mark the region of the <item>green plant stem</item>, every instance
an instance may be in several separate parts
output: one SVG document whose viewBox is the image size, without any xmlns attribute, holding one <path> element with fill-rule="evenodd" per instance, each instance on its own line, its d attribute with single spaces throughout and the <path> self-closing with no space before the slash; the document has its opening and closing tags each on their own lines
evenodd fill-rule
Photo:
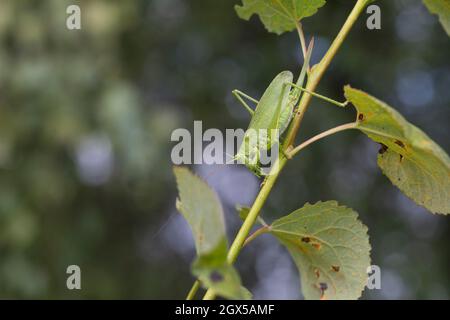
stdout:
<svg viewBox="0 0 450 320">
<path fill-rule="evenodd" d="M 322 59 L 321 62 L 314 66 L 310 72 L 306 88 L 309 92 L 315 92 L 318 85 L 323 75 L 331 63 L 337 52 L 357 19 L 370 0 L 358 0 L 343 26 L 325 55 Z M 284 144 L 284 150 L 286 150 L 293 145 L 294 141 L 307 108 L 309 106 L 312 96 L 306 92 L 302 97 L 291 125 Z"/>
<path fill-rule="evenodd" d="M 241 227 L 229 250 L 227 258 L 227 262 L 231 264 L 235 261 L 247 237 L 257 218 L 262 207 L 270 193 L 275 183 L 287 160 L 282 154 L 280 156 L 273 166 L 272 169 L 259 193 L 254 202 L 251 208 L 247 217 Z M 215 294 L 210 288 L 202 299 L 207 300 L 211 300 L 215 298 Z"/>
<path fill-rule="evenodd" d="M 288 159 L 290 159 L 294 156 L 300 151 L 308 146 L 313 143 L 328 136 L 332 135 L 339 132 L 347 130 L 356 128 L 357 124 L 356 122 L 351 122 L 353 123 L 349 123 L 342 125 L 338 126 L 323 132 L 313 137 L 302 143 L 293 149 L 289 151 L 285 152 Z"/>
<path fill-rule="evenodd" d="M 235 261 L 252 227 L 256 220 L 263 205 L 283 168 L 287 162 L 287 158 L 282 153 L 276 162 L 254 202 L 246 219 L 242 225 L 228 252 L 227 261 L 231 264 Z M 312 92 L 314 92 L 322 76 L 330 64 L 347 35 L 353 25 L 369 0 L 358 0 L 343 26 L 327 52 L 321 62 L 312 69 L 308 81 L 306 89 Z M 285 143 L 282 150 L 285 152 L 293 144 L 305 112 L 311 100 L 312 95 L 304 94 L 301 99 L 298 110 L 288 131 Z M 215 298 L 215 293 L 210 288 L 204 296 L 203 300 L 210 300 Z"/>
<path fill-rule="evenodd" d="M 197 279 L 194 283 L 186 298 L 186 300 L 193 300 L 197 292 L 200 287 L 201 284 L 200 280 Z"/>
</svg>

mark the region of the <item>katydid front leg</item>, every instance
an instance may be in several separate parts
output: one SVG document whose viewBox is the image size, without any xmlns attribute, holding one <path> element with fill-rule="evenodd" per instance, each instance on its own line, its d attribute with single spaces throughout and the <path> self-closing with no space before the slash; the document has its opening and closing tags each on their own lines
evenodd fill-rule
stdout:
<svg viewBox="0 0 450 320">
<path fill-rule="evenodd" d="M 254 115 L 254 111 L 243 99 L 243 97 L 257 104 L 259 103 L 259 101 L 248 95 L 239 90 L 236 89 L 232 91 L 233 94 L 237 99 L 244 107 L 250 114 L 252 116 Z"/>
</svg>

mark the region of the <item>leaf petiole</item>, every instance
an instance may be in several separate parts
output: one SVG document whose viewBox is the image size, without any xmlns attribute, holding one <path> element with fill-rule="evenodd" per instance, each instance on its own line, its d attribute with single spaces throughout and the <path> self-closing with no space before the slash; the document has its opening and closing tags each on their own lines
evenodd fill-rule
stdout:
<svg viewBox="0 0 450 320">
<path fill-rule="evenodd" d="M 291 150 L 287 151 L 285 154 L 288 159 L 290 159 L 297 154 L 297 153 L 311 144 L 326 137 L 345 130 L 354 129 L 359 125 L 355 122 L 351 122 L 353 123 L 349 123 L 342 125 L 338 126 L 323 132 L 307 140 Z"/>
<path fill-rule="evenodd" d="M 247 238 L 243 244 L 243 247 L 247 245 L 252 241 L 262 234 L 269 233 L 271 230 L 271 226 L 267 225 L 264 226 L 258 229 L 253 233 L 249 236 Z"/>
<path fill-rule="evenodd" d="M 298 21 L 296 21 L 296 27 L 299 37 L 302 49 L 302 51 L 304 59 L 305 59 L 307 55 L 307 51 L 305 38 L 302 26 L 300 22 Z M 308 72 L 309 70 L 309 65 L 308 67 Z"/>
</svg>

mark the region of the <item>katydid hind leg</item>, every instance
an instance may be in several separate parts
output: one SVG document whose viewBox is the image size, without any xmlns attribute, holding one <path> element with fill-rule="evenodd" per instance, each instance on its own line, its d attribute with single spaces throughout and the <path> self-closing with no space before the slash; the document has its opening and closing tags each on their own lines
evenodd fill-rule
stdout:
<svg viewBox="0 0 450 320">
<path fill-rule="evenodd" d="M 348 103 L 348 101 L 342 102 L 340 102 L 322 95 L 308 90 L 307 89 L 297 85 L 298 84 L 290 83 L 289 84 L 289 85 L 315 97 L 323 100 L 332 104 L 334 104 L 340 107 L 345 107 Z"/>
</svg>

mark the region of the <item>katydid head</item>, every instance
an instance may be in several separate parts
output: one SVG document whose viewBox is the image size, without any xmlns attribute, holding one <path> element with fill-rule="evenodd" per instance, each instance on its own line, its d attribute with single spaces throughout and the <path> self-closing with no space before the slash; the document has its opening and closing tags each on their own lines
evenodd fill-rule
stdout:
<svg viewBox="0 0 450 320">
<path fill-rule="evenodd" d="M 246 133 L 243 140 L 241 145 L 235 157 L 239 164 L 243 164 L 258 177 L 262 175 L 260 163 L 260 153 L 262 148 L 267 148 L 268 138 L 263 134 L 256 134 L 255 130 L 249 129 Z"/>
<path fill-rule="evenodd" d="M 261 177 L 262 174 L 261 169 L 259 162 L 259 153 L 257 149 L 255 149 L 248 153 L 237 153 L 235 157 L 236 161 L 240 164 L 243 164 L 258 177 Z"/>
<path fill-rule="evenodd" d="M 259 157 L 256 149 L 255 149 L 248 153 L 242 152 L 240 150 L 234 155 L 224 152 L 226 159 L 225 163 L 218 168 L 217 167 L 210 170 L 210 172 L 206 174 L 205 179 L 209 179 L 219 172 L 224 169 L 226 165 L 239 164 L 243 164 L 258 177 L 261 177 L 262 174 L 259 165 Z"/>
</svg>

